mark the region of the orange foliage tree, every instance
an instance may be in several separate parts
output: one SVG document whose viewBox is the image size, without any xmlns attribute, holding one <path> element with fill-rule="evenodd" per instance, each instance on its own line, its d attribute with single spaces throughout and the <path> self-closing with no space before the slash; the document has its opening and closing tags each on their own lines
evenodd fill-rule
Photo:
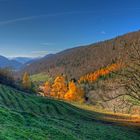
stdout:
<svg viewBox="0 0 140 140">
<path fill-rule="evenodd" d="M 44 95 L 45 96 L 50 96 L 51 86 L 50 82 L 47 81 L 42 88 Z"/>
<path fill-rule="evenodd" d="M 57 76 L 52 85 L 51 83 L 47 82 L 42 86 L 40 86 L 40 88 L 42 91 L 40 94 L 44 96 L 47 96 L 59 99 L 62 99 L 70 101 L 77 101 L 81 102 L 84 101 L 84 91 L 77 85 L 72 81 L 69 82 L 68 87 L 64 76 Z"/>
<path fill-rule="evenodd" d="M 105 68 L 103 68 L 92 73 L 86 74 L 88 75 L 83 76 L 79 79 L 79 83 L 88 82 L 95 82 L 99 77 L 108 75 L 109 73 L 119 70 L 122 66 L 124 64 L 120 63 L 118 63 L 110 65 Z"/>
<path fill-rule="evenodd" d="M 65 100 L 74 101 L 78 101 L 83 102 L 84 98 L 84 91 L 80 88 L 72 81 L 68 83 L 70 84 L 69 85 L 68 89 L 69 89 L 65 95 L 64 98 Z"/>
<path fill-rule="evenodd" d="M 68 90 L 67 87 L 66 81 L 64 76 L 57 76 L 59 77 L 55 77 L 57 78 L 55 79 L 50 92 L 50 96 L 61 99 L 63 99 L 65 94 L 67 91 Z"/>
</svg>

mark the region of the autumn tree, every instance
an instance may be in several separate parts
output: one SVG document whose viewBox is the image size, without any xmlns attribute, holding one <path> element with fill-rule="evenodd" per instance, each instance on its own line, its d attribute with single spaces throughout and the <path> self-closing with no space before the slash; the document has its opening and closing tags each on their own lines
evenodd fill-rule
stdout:
<svg viewBox="0 0 140 140">
<path fill-rule="evenodd" d="M 44 85 L 42 86 L 41 87 L 42 92 L 43 90 L 44 96 L 50 96 L 51 87 L 51 83 L 47 81 L 46 81 Z"/>
<path fill-rule="evenodd" d="M 47 82 L 42 86 L 40 86 L 41 92 L 42 90 L 41 95 L 44 96 L 48 96 L 59 99 L 63 99 L 69 101 L 74 101 L 83 102 L 84 100 L 84 90 L 79 87 L 78 84 L 77 85 L 74 81 L 70 81 L 68 84 L 68 87 L 67 84 L 65 76 L 60 75 L 62 76 L 57 76 L 53 83 L 54 84 L 52 84 L 48 82 Z"/>
<path fill-rule="evenodd" d="M 57 76 L 56 79 L 55 79 L 51 89 L 50 96 L 61 99 L 63 99 L 65 94 L 67 91 L 68 90 L 67 87 L 66 81 L 64 76 L 60 75 L 62 76 Z"/>
<path fill-rule="evenodd" d="M 23 76 L 22 82 L 23 88 L 28 90 L 32 88 L 30 87 L 32 86 L 29 74 L 26 72 L 25 72 Z"/>
<path fill-rule="evenodd" d="M 123 65 L 121 62 L 117 62 L 119 63 L 115 63 L 108 66 L 104 68 L 102 68 L 96 71 L 83 76 L 79 79 L 79 83 L 83 83 L 87 82 L 91 83 L 89 82 L 95 82 L 95 81 L 99 79 L 97 78 L 100 78 L 102 76 L 106 76 L 112 72 L 119 70 Z"/>
<path fill-rule="evenodd" d="M 140 43 L 139 45 L 140 41 L 139 39 L 139 43 L 133 43 L 130 50 L 128 52 L 128 56 L 126 60 L 126 68 L 123 72 L 122 74 L 124 85 L 125 83 L 125 87 L 127 92 L 126 94 L 132 98 L 137 100 L 140 101 Z"/>
<path fill-rule="evenodd" d="M 83 102 L 84 98 L 84 91 L 80 88 L 72 81 L 70 81 L 68 86 L 68 90 L 67 93 L 66 93 L 64 98 L 67 100 L 72 101 L 76 101 Z"/>
</svg>

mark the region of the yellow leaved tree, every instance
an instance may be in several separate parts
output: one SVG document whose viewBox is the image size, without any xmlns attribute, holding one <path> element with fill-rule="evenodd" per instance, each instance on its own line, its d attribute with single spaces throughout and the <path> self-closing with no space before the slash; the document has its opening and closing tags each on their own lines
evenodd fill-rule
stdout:
<svg viewBox="0 0 140 140">
<path fill-rule="evenodd" d="M 26 72 L 25 72 L 23 76 L 22 82 L 23 88 L 29 90 L 27 89 L 31 89 L 31 82 L 29 74 Z"/>
<path fill-rule="evenodd" d="M 84 101 L 84 91 L 79 87 L 72 81 L 70 81 L 69 84 L 69 88 L 67 89 L 69 89 L 65 95 L 64 99 L 65 97 L 65 100 L 73 101 L 77 101 L 82 102 Z"/>
<path fill-rule="evenodd" d="M 56 79 L 55 79 L 51 89 L 50 96 L 57 98 L 62 99 L 64 98 L 65 94 L 67 91 L 68 90 L 67 87 L 66 81 L 64 76 L 60 75 L 62 76 L 57 76 Z"/>
<path fill-rule="evenodd" d="M 50 82 L 47 81 L 44 85 L 43 89 L 44 95 L 45 96 L 50 96 L 51 86 Z"/>
</svg>

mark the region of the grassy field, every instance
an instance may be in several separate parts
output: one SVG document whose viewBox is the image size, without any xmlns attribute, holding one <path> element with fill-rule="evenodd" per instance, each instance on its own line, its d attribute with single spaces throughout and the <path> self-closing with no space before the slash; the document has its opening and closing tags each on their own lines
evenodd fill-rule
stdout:
<svg viewBox="0 0 140 140">
<path fill-rule="evenodd" d="M 30 95 L 16 90 L 12 88 L 2 85 L 0 85 L 0 140 L 140 140 L 140 129 L 138 128 L 120 126 L 114 123 L 109 122 L 100 120 L 97 119 L 100 114 L 93 112 L 80 109 L 72 105 L 63 102 Z"/>
<path fill-rule="evenodd" d="M 53 79 L 45 73 L 40 73 L 38 74 L 33 75 L 30 77 L 32 82 L 35 83 L 41 83 L 39 82 L 44 83 L 47 81 L 51 81 Z"/>
<path fill-rule="evenodd" d="M 115 124 L 118 124 L 122 126 L 130 126 L 128 127 L 132 126 L 139 127 L 140 129 L 140 115 L 134 114 L 136 115 L 132 114 L 128 114 L 120 113 L 115 112 L 117 113 L 110 112 L 109 110 L 102 109 L 92 105 L 82 104 L 72 102 L 70 103 L 77 107 L 83 109 L 87 111 L 90 111 L 95 113 L 96 111 L 96 119 L 98 119 L 111 122 L 115 122 Z"/>
</svg>

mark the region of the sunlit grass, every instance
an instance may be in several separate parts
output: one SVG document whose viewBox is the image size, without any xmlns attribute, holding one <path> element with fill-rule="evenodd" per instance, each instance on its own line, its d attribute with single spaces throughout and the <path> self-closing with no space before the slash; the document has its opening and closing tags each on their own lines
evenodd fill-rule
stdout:
<svg viewBox="0 0 140 140">
<path fill-rule="evenodd" d="M 45 73 L 40 73 L 38 74 L 32 75 L 31 77 L 31 81 L 35 83 L 37 83 L 42 82 L 42 83 L 47 81 L 51 81 L 52 79 L 50 76 Z"/>
<path fill-rule="evenodd" d="M 112 112 L 108 110 L 102 109 L 96 106 L 83 104 L 75 103 L 73 102 L 72 104 L 82 109 L 98 113 L 100 113 L 96 116 L 99 118 L 103 120 L 105 120 L 115 122 L 121 123 L 125 125 L 129 125 L 140 126 L 140 115 L 136 114 L 138 115 L 131 114 L 117 113 Z"/>
</svg>

